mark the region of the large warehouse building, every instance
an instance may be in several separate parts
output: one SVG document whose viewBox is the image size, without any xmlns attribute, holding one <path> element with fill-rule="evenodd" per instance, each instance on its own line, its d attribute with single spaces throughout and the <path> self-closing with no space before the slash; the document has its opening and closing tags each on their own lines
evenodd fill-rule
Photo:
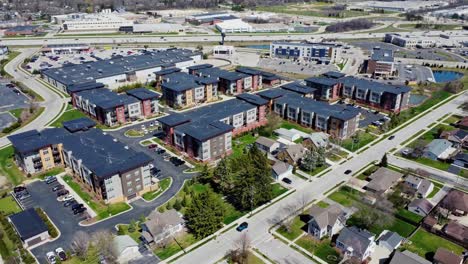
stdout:
<svg viewBox="0 0 468 264">
<path fill-rule="evenodd" d="M 184 49 L 169 49 L 164 51 L 152 52 L 147 52 L 139 55 L 123 56 L 117 56 L 110 59 L 50 69 L 44 70 L 41 74 L 43 79 L 64 92 L 70 93 L 69 88 L 84 83 L 101 83 L 111 89 L 115 89 L 124 85 L 140 82 L 144 83 L 154 79 L 154 72 L 169 68 L 176 67 L 183 69 L 193 65 L 202 59 L 202 53 Z"/>
</svg>

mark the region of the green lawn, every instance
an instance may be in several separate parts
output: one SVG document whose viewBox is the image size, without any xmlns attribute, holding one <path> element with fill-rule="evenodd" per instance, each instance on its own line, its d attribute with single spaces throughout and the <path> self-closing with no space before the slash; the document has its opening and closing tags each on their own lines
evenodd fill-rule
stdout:
<svg viewBox="0 0 468 264">
<path fill-rule="evenodd" d="M 85 114 L 80 111 L 76 109 L 72 109 L 74 110 L 67 111 L 62 114 L 58 119 L 51 124 L 51 126 L 56 127 L 62 127 L 62 122 L 67 121 L 73 120 L 78 118 L 87 117 Z"/>
<path fill-rule="evenodd" d="M 336 249 L 333 246 L 332 248 L 330 239 L 326 239 L 319 241 L 315 239 L 310 236 L 304 236 L 296 241 L 296 244 L 307 251 L 315 255 L 328 263 L 333 264 L 338 264 L 342 259 L 340 255 Z"/>
<path fill-rule="evenodd" d="M 135 242 L 140 243 L 140 239 L 141 233 L 137 230 L 139 230 L 139 226 L 137 226 L 133 232 L 129 232 L 129 226 L 131 225 L 121 224 L 119 225 L 118 226 L 118 234 L 121 235 L 129 235 Z"/>
<path fill-rule="evenodd" d="M 8 111 L 15 117 L 18 118 L 20 118 L 21 114 L 23 111 L 23 110 L 21 107 L 20 109 L 16 109 Z"/>
<path fill-rule="evenodd" d="M 424 165 L 428 166 L 445 171 L 447 171 L 451 164 L 450 163 L 442 162 L 437 160 L 433 160 L 425 157 L 418 157 L 420 158 L 411 159 L 413 160 Z"/>
<path fill-rule="evenodd" d="M 371 232 L 377 235 L 378 237 L 381 233 L 381 232 L 385 230 L 389 230 L 395 232 L 399 234 L 403 237 L 408 237 L 416 228 L 416 226 L 397 218 L 394 218 L 394 220 L 391 224 L 383 225 L 372 224 L 368 229 Z M 354 216 L 351 216 L 346 222 L 348 226 L 360 226 L 360 223 L 362 223 L 361 219 L 358 218 Z"/>
<path fill-rule="evenodd" d="M 401 208 L 403 209 L 399 209 L 396 214 L 403 219 L 408 220 L 416 224 L 420 222 L 423 218 L 423 217 L 419 215 L 407 210 L 408 209 Z"/>
<path fill-rule="evenodd" d="M 288 189 L 283 187 L 280 183 L 276 183 L 272 184 L 273 199 L 279 196 L 288 191 Z"/>
<path fill-rule="evenodd" d="M 316 167 L 313 171 L 303 171 L 306 173 L 312 176 L 314 176 L 320 173 L 328 168 L 330 166 L 327 164 L 324 165 L 320 167 Z"/>
<path fill-rule="evenodd" d="M 323 201 L 319 201 L 316 205 L 322 208 L 327 208 L 329 205 L 329 203 Z"/>
<path fill-rule="evenodd" d="M 461 255 L 464 250 L 462 247 L 447 240 L 434 234 L 433 234 L 421 229 L 420 229 L 410 238 L 411 244 L 407 243 L 403 247 L 429 260 L 432 260 L 433 255 L 439 247 L 445 248 L 453 252 L 458 255 Z"/>
<path fill-rule="evenodd" d="M 176 239 L 178 243 L 177 243 L 173 240 L 164 247 L 162 247 L 158 248 L 153 251 L 155 255 L 156 255 L 162 260 L 166 259 L 173 255 L 182 250 L 181 246 L 182 247 L 185 248 L 197 242 L 198 240 L 191 234 L 183 234 L 179 236 Z"/>
<path fill-rule="evenodd" d="M 343 141 L 341 146 L 346 149 L 350 151 L 354 152 L 358 150 L 362 147 L 373 141 L 375 138 L 376 140 L 376 136 L 372 135 L 373 134 L 362 132 L 364 133 L 359 133 L 357 138 L 357 142 L 353 142 L 353 138 L 349 138 Z"/>
<path fill-rule="evenodd" d="M 333 201 L 337 202 L 346 207 L 350 207 L 351 206 L 356 202 L 360 202 L 362 194 L 358 191 L 351 188 L 352 187 L 344 186 L 346 187 L 342 187 L 338 190 L 329 195 L 328 198 L 332 199 Z"/>
<path fill-rule="evenodd" d="M 135 129 L 130 129 L 125 132 L 125 136 L 130 137 L 143 137 L 144 135 L 145 134 L 141 131 L 139 131 Z"/>
<path fill-rule="evenodd" d="M 4 212 L 6 216 L 14 213 L 17 213 L 21 211 L 21 209 L 12 196 L 8 195 L 5 197 L 0 199 L 0 211 Z"/>
<path fill-rule="evenodd" d="M 97 220 L 104 219 L 108 217 L 131 209 L 131 207 L 126 203 L 122 202 L 110 204 L 105 204 L 95 199 L 88 193 L 77 183 L 73 180 L 71 176 L 62 177 L 66 183 L 97 213 Z"/>
<path fill-rule="evenodd" d="M 452 124 L 456 123 L 461 120 L 461 117 L 457 115 L 452 115 L 450 116 L 443 121 L 445 123 Z"/>
<path fill-rule="evenodd" d="M 433 190 L 427 197 L 428 199 L 432 198 L 439 192 L 441 188 L 437 186 L 434 186 Z"/>
<path fill-rule="evenodd" d="M 280 126 L 282 128 L 290 130 L 291 129 L 295 129 L 301 131 L 305 133 L 310 133 L 315 132 L 310 128 L 304 127 L 296 123 L 291 122 L 286 120 L 283 120 Z"/>
<path fill-rule="evenodd" d="M 14 154 L 14 150 L 12 146 L 10 146 L 0 150 L 0 174 L 1 174 L 7 177 L 7 178 L 13 185 L 17 185 L 21 183 L 25 178 L 24 174 L 19 170 L 15 163 L 13 158 Z"/>
<path fill-rule="evenodd" d="M 296 216 L 292 221 L 291 227 L 289 233 L 288 230 L 283 226 L 281 226 L 281 227 L 277 229 L 277 232 L 286 238 L 292 241 L 293 240 L 298 237 L 304 232 L 302 229 L 302 228 L 307 224 L 302 221 L 301 222 L 300 216 Z"/>
<path fill-rule="evenodd" d="M 169 178 L 162 179 L 159 183 L 159 189 L 152 191 L 147 192 L 142 195 L 142 198 L 148 201 L 150 201 L 154 199 L 164 192 L 170 186 L 172 182 L 172 178 L 168 177 Z"/>
<path fill-rule="evenodd" d="M 53 168 L 47 171 L 37 175 L 38 178 L 43 179 L 48 176 L 55 176 L 65 171 L 66 170 L 62 167 L 55 167 L 57 168 Z"/>
<path fill-rule="evenodd" d="M 233 154 L 230 156 L 234 158 L 239 156 L 242 155 L 247 145 L 252 144 L 256 141 L 257 138 L 255 137 L 250 133 L 249 133 L 242 136 L 234 138 L 232 142 Z"/>
</svg>

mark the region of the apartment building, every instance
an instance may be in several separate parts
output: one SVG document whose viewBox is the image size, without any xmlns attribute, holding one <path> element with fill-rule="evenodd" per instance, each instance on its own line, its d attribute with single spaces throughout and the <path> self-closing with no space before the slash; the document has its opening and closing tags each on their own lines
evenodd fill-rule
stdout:
<svg viewBox="0 0 468 264">
<path fill-rule="evenodd" d="M 154 79 L 155 83 L 155 87 L 156 89 L 160 89 L 161 87 L 161 85 L 165 76 L 168 75 L 175 73 L 181 72 L 181 69 L 176 67 L 172 68 L 168 68 L 155 72 L 154 73 L 155 78 Z"/>
<path fill-rule="evenodd" d="M 202 59 L 202 52 L 194 51 L 183 49 L 168 49 L 152 52 L 148 51 L 144 51 L 140 54 L 125 56 L 116 56 L 110 59 L 97 61 L 43 70 L 41 73 L 42 78 L 47 82 L 62 91 L 66 93 L 69 87 L 78 84 L 95 82 L 103 84 L 110 89 L 117 89 L 118 87 L 139 82 L 144 83 L 154 80 L 155 76 L 154 73 L 168 68 L 172 68 L 176 67 L 182 69 L 192 66 Z"/>
<path fill-rule="evenodd" d="M 240 67 L 236 69 L 236 72 L 238 72 L 252 76 L 252 90 L 254 91 L 259 90 L 263 88 L 263 78 L 262 71 L 256 69 L 245 67 Z"/>
<path fill-rule="evenodd" d="M 157 110 L 157 103 L 145 100 L 145 108 L 142 108 L 142 102 L 136 97 L 124 94 L 120 95 L 107 89 L 94 89 L 92 90 L 86 90 L 74 94 L 72 101 L 74 104 L 73 106 L 79 109 L 101 123 L 111 127 L 114 126 L 145 117 L 143 113 L 144 110 L 148 111 L 148 107 L 150 107 L 152 112 Z"/>
<path fill-rule="evenodd" d="M 254 90 L 253 85 L 253 79 L 252 75 L 247 74 L 239 72 L 232 72 L 224 70 L 217 68 L 204 68 L 197 71 L 198 76 L 206 77 L 217 78 L 219 82 L 218 85 L 218 89 L 225 94 L 231 95 L 235 95 Z"/>
<path fill-rule="evenodd" d="M 165 142 L 184 152 L 190 157 L 205 162 L 214 161 L 231 153 L 232 151 L 232 137 L 237 135 L 254 129 L 266 124 L 266 106 L 268 102 L 258 96 L 251 94 L 242 94 L 237 98 L 210 105 L 193 110 L 181 113 L 175 113 L 158 119 L 166 135 Z"/>
<path fill-rule="evenodd" d="M 149 117 L 156 115 L 160 112 L 159 109 L 159 104 L 158 106 L 160 95 L 148 89 L 144 88 L 136 88 L 138 89 L 133 89 L 126 92 L 126 94 L 137 99 L 140 103 L 141 111 L 141 115 L 146 118 Z"/>
<path fill-rule="evenodd" d="M 316 89 L 315 98 L 326 101 L 334 101 L 345 98 L 351 99 L 361 104 L 363 104 L 382 110 L 397 113 L 407 108 L 408 106 L 411 88 L 403 85 L 391 85 L 371 80 L 358 78 L 351 76 L 344 76 L 343 74 L 333 73 L 327 73 L 318 77 L 313 77 L 305 79 L 307 86 L 309 86 Z"/>
<path fill-rule="evenodd" d="M 351 137 L 358 128 L 359 123 L 360 113 L 358 109 L 349 106 L 336 104 L 335 105 L 331 105 L 325 102 L 318 101 L 305 97 L 303 97 L 298 94 L 288 92 L 274 101 L 273 106 L 273 111 L 284 119 L 295 122 L 303 126 L 326 132 L 335 138 L 344 139 Z"/>
<path fill-rule="evenodd" d="M 187 73 L 178 72 L 163 76 L 161 87 L 163 98 L 168 106 L 176 108 L 184 108 L 193 106 L 201 103 L 214 101 L 218 100 L 218 79 L 214 77 L 191 75 Z"/>
<path fill-rule="evenodd" d="M 280 58 L 300 58 L 309 61 L 315 61 L 322 64 L 327 64 L 336 62 L 341 59 L 342 48 L 343 49 L 341 44 L 333 43 L 320 43 L 298 42 L 272 42 L 270 45 L 270 56 Z"/>
<path fill-rule="evenodd" d="M 395 71 L 394 62 L 394 57 L 393 50 L 387 49 L 374 48 L 373 52 L 369 60 L 366 61 L 366 73 L 370 74 L 375 77 L 376 76 L 389 76 L 393 75 Z"/>
<path fill-rule="evenodd" d="M 72 122 L 68 124 L 74 128 L 72 132 L 64 128 L 54 128 L 41 131 L 33 130 L 11 136 L 9 138 L 13 145 L 15 152 L 15 161 L 24 172 L 33 174 L 50 169 L 57 166 L 64 166 L 72 170 L 74 179 L 78 183 L 96 199 L 102 200 L 106 203 L 112 203 L 131 200 L 149 190 L 151 184 L 150 165 L 152 158 L 143 153 L 134 151 L 101 130 L 84 126 L 78 129 L 80 125 Z"/>
</svg>

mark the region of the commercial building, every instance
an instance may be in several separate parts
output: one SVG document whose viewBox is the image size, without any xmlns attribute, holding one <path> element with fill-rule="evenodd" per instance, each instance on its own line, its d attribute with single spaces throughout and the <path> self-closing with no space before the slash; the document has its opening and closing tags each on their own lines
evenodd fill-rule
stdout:
<svg viewBox="0 0 468 264">
<path fill-rule="evenodd" d="M 9 216 L 8 219 L 12 225 L 21 240 L 24 247 L 29 247 L 48 240 L 49 236 L 48 229 L 46 225 L 34 208 L 31 208 L 26 210 Z"/>
<path fill-rule="evenodd" d="M 232 151 L 232 137 L 245 132 L 249 131 L 266 124 L 266 106 L 268 102 L 258 96 L 251 94 L 241 94 L 237 98 L 199 108 L 195 110 L 180 113 L 176 113 L 157 119 L 161 124 L 166 136 L 166 143 L 174 146 L 185 153 L 190 157 L 205 162 L 214 161 L 224 156 L 229 155 Z"/>
<path fill-rule="evenodd" d="M 99 129 L 91 128 L 85 120 L 81 119 L 64 123 L 64 128 L 45 129 L 41 131 L 33 130 L 8 137 L 14 147 L 15 159 L 18 165 L 24 172 L 34 174 L 59 166 L 68 167 L 73 173 L 74 178 L 81 186 L 95 198 L 110 203 L 130 200 L 149 190 L 151 184 L 150 165 L 152 158 L 143 153 L 136 152 Z"/>
<path fill-rule="evenodd" d="M 141 34 L 146 33 L 174 33 L 181 32 L 185 31 L 183 26 L 178 24 L 164 23 L 153 23 L 151 24 L 134 24 L 130 26 L 124 26 L 119 28 L 119 31 L 127 33 L 137 33 Z"/>
<path fill-rule="evenodd" d="M 356 109 L 352 107 L 337 104 L 333 105 L 304 97 L 294 93 L 289 92 L 274 100 L 273 107 L 273 111 L 284 119 L 295 122 L 303 126 L 326 132 L 335 138 L 343 139 L 348 138 L 353 135 L 358 128 L 359 122 L 360 112 Z"/>
<path fill-rule="evenodd" d="M 215 25 L 216 29 L 223 33 L 234 33 L 251 32 L 254 30 L 252 26 L 248 23 L 245 22 L 240 19 L 229 19 L 231 20 L 226 20 Z"/>
<path fill-rule="evenodd" d="M 366 73 L 371 74 L 374 76 L 389 76 L 393 75 L 395 70 L 394 63 L 394 57 L 393 50 L 387 49 L 374 48 L 370 59 L 366 61 Z"/>
<path fill-rule="evenodd" d="M 444 47 L 463 47 L 467 37 L 466 34 L 453 34 L 453 35 L 449 33 L 445 34 L 431 35 L 417 36 L 406 34 L 389 33 L 385 34 L 384 42 L 385 42 L 394 44 L 398 46 L 409 48 L 421 48 Z"/>
<path fill-rule="evenodd" d="M 90 46 L 87 44 L 79 44 L 72 43 L 68 44 L 47 44 L 43 46 L 42 47 L 40 51 L 44 54 L 54 54 L 52 55 L 59 54 L 73 54 L 90 51 Z"/>
<path fill-rule="evenodd" d="M 300 58 L 309 61 L 315 61 L 322 64 L 327 64 L 336 62 L 341 59 L 342 45 L 335 43 L 316 43 L 300 42 L 302 43 L 294 42 L 272 42 L 270 45 L 270 56 L 280 58 Z"/>
<path fill-rule="evenodd" d="M 98 13 L 87 14 L 89 13 L 75 13 L 71 14 L 61 15 L 52 16 L 51 20 L 55 23 L 61 25 L 62 29 L 66 31 L 90 31 L 107 30 L 118 31 L 120 27 L 124 27 L 133 25 L 134 20 L 125 18 L 123 15 L 124 13 L 116 11 L 113 12 L 109 9 L 105 9 Z"/>
<path fill-rule="evenodd" d="M 218 79 L 214 77 L 192 75 L 184 72 L 175 72 L 175 73 L 164 75 L 161 87 L 164 99 L 167 105 L 176 108 L 184 108 L 194 106 L 194 105 L 206 102 L 210 102 L 218 100 Z"/>
<path fill-rule="evenodd" d="M 42 32 L 42 30 L 39 26 L 33 25 L 26 25 L 22 26 L 17 26 L 9 28 L 8 29 L 4 31 L 4 35 L 7 36 L 28 36 L 35 35 L 41 32 Z"/>
<path fill-rule="evenodd" d="M 46 81 L 64 92 L 71 86 L 84 83 L 99 82 L 111 89 L 115 89 L 124 85 L 140 82 L 142 83 L 154 80 L 155 77 L 154 72 L 160 71 L 164 69 L 176 67 L 183 69 L 194 64 L 198 61 L 202 59 L 202 53 L 185 49 L 169 49 L 153 52 L 145 52 L 142 54 L 126 56 L 116 56 L 110 59 L 56 68 L 48 69 L 41 72 L 42 78 Z"/>
<path fill-rule="evenodd" d="M 73 106 L 79 109 L 91 117 L 108 126 L 114 126 L 157 114 L 159 112 L 158 105 L 158 101 L 159 95 L 147 89 L 140 88 L 133 91 L 128 91 L 127 94 L 118 94 L 107 89 L 95 89 L 78 92 L 73 94 Z"/>
<path fill-rule="evenodd" d="M 318 77 L 313 77 L 305 79 L 307 86 L 309 86 L 316 89 L 315 98 L 326 101 L 335 101 L 342 98 L 346 98 L 378 109 L 396 113 L 407 108 L 411 89 L 410 87 L 402 85 L 391 85 L 365 79 L 362 79 L 351 76 L 345 76 L 340 73 L 330 72 Z"/>
<path fill-rule="evenodd" d="M 185 20 L 186 22 L 197 25 L 212 25 L 223 22 L 224 21 L 240 19 L 238 17 L 234 16 L 229 13 L 225 12 L 219 12 L 217 13 L 207 13 L 191 15 L 186 17 Z"/>
<path fill-rule="evenodd" d="M 405 12 L 424 9 L 432 9 L 442 7 L 448 5 L 449 0 L 448 2 L 442 1 L 427 1 L 415 0 L 407 1 L 401 0 L 399 1 L 360 1 L 352 4 L 349 8 L 352 9 L 362 9 L 368 11 L 379 10 L 383 10 L 397 12 Z"/>
</svg>

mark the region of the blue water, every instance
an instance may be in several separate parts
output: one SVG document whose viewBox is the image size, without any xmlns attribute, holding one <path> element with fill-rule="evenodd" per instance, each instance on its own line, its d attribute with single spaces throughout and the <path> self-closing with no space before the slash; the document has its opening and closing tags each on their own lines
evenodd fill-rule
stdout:
<svg viewBox="0 0 468 264">
<path fill-rule="evenodd" d="M 267 45 L 247 45 L 246 48 L 257 49 L 263 49 L 268 50 L 270 49 L 270 45 L 266 44 Z"/>
<path fill-rule="evenodd" d="M 462 76 L 463 78 L 463 73 L 452 71 L 433 71 L 435 82 L 440 83 L 453 81 L 461 78 Z"/>
<path fill-rule="evenodd" d="M 415 94 L 411 94 L 409 100 L 409 104 L 415 106 L 413 105 L 418 105 L 422 103 L 426 98 L 428 98 L 427 96 L 423 95 Z"/>
</svg>

